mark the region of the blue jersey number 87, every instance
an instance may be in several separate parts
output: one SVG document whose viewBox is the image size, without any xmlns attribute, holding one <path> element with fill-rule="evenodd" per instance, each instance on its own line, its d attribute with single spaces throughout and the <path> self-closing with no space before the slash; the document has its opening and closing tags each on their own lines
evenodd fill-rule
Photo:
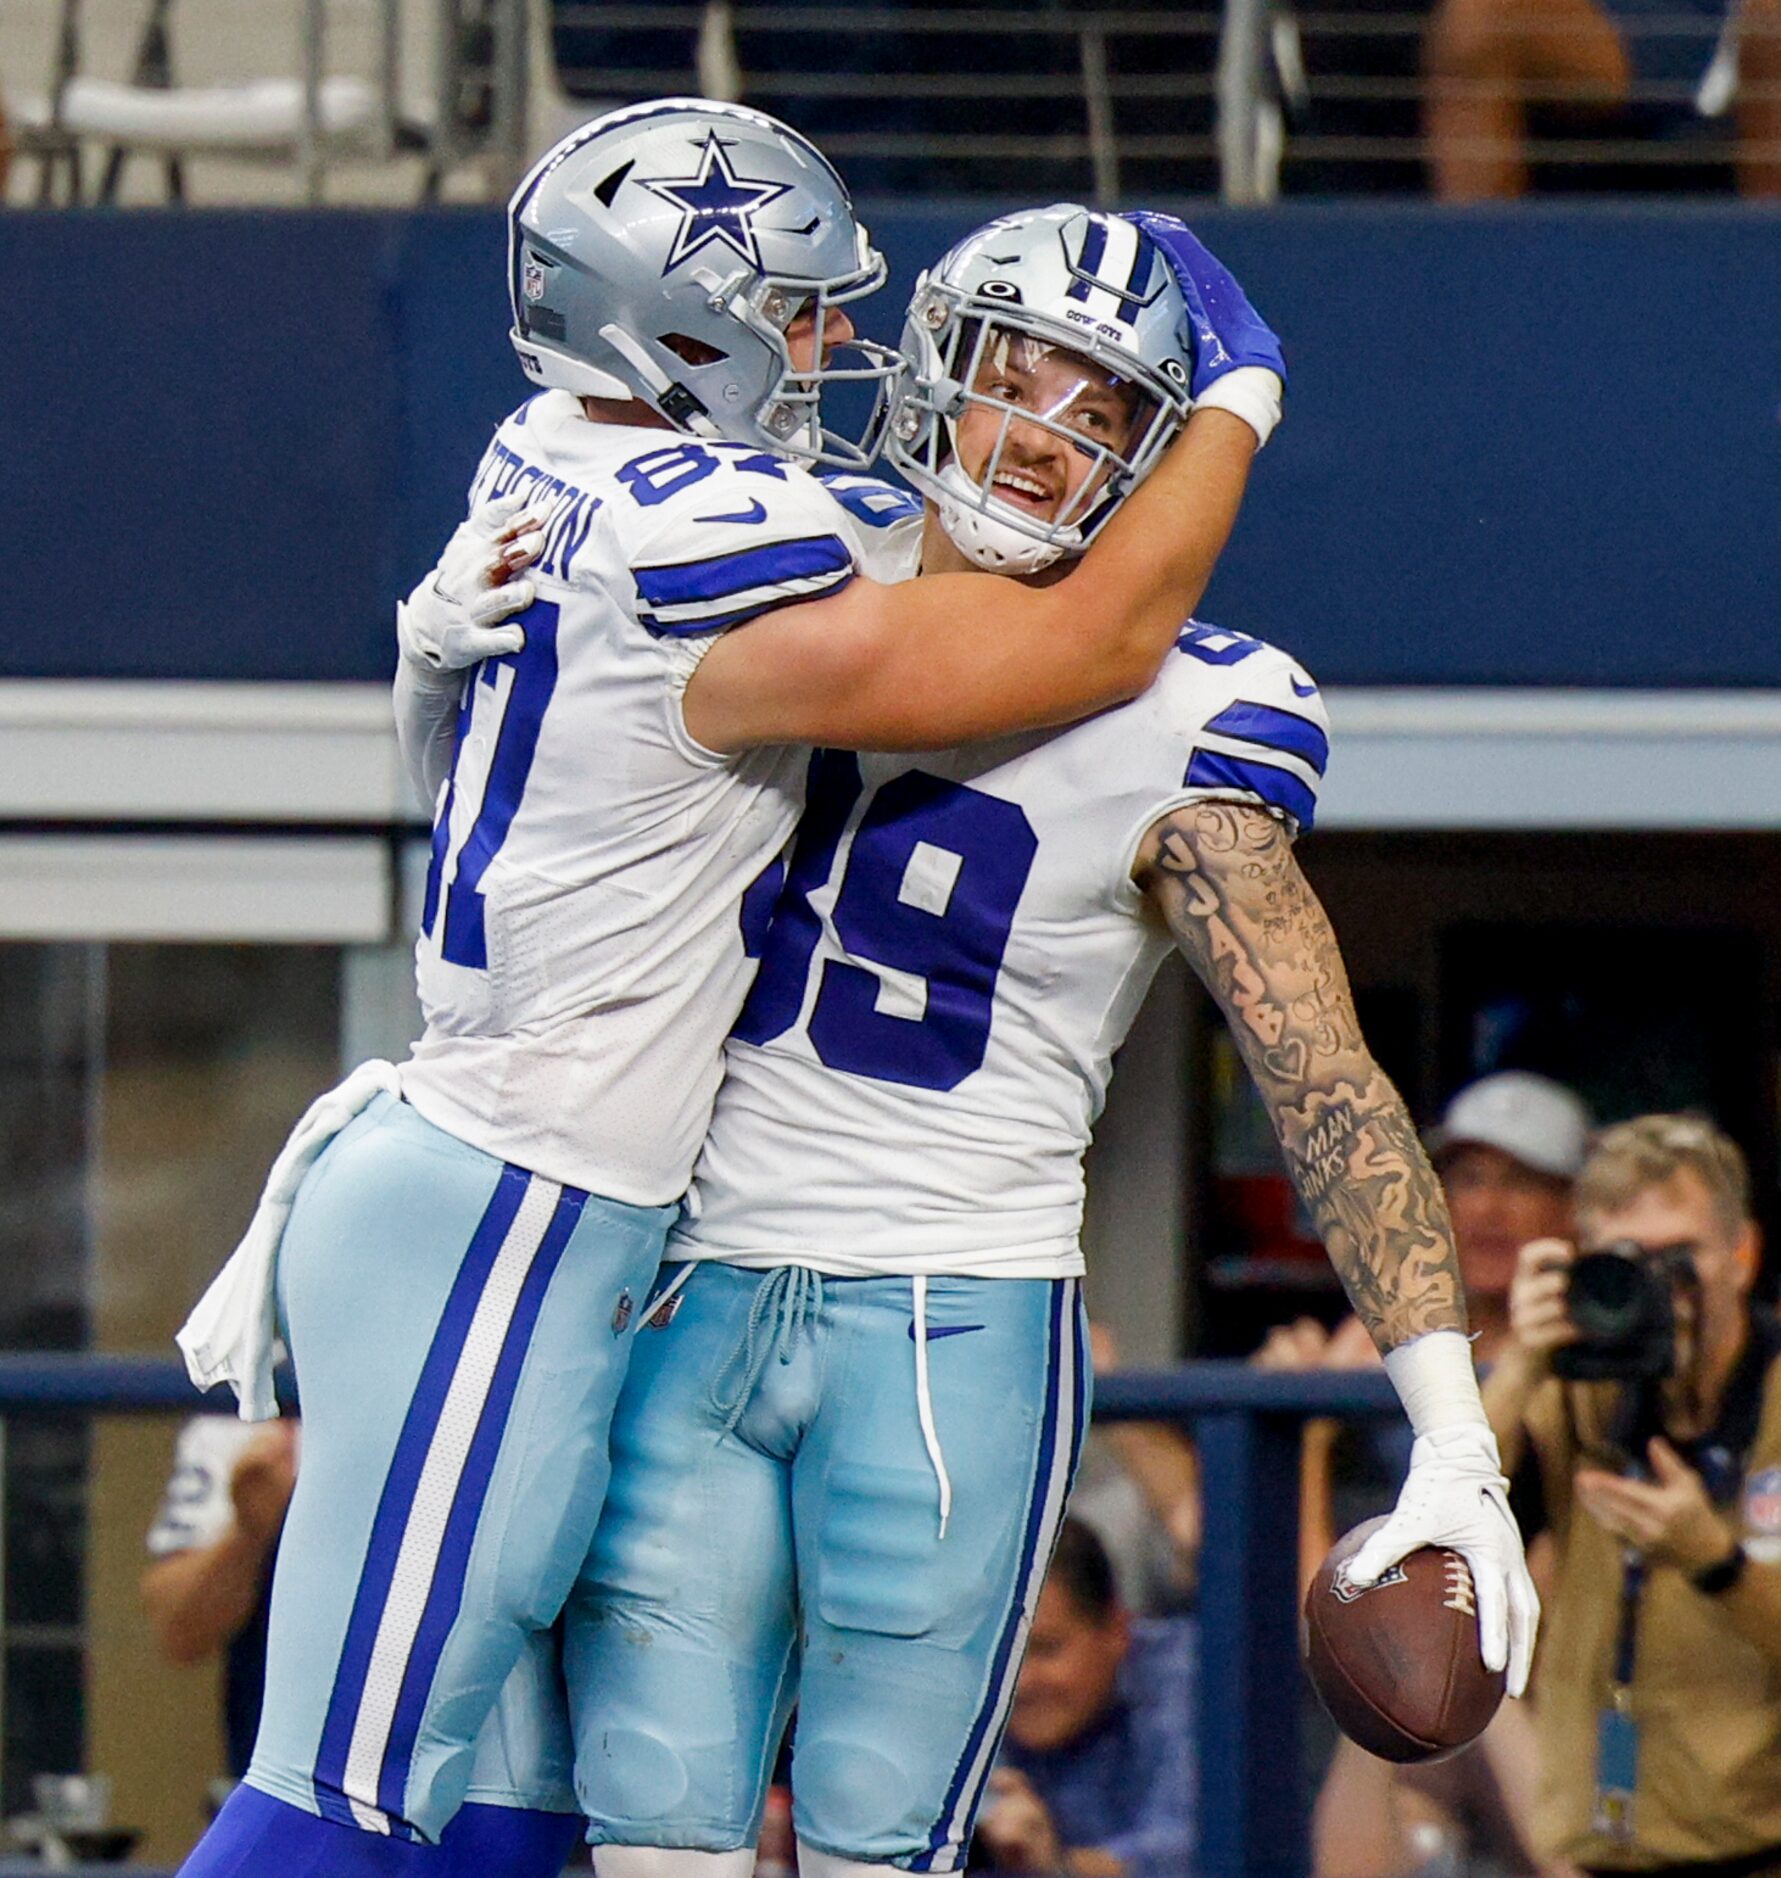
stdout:
<svg viewBox="0 0 1781 1878">
<path fill-rule="evenodd" d="M 435 823 L 421 919 L 422 932 L 431 937 L 443 912 L 442 958 L 475 971 L 488 969 L 482 879 L 509 834 L 529 778 L 546 710 L 557 682 L 559 607 L 541 599 L 517 617 L 527 634 L 523 650 L 483 662 L 467 679 L 459 717 L 452 778 Z M 499 724 L 476 812 L 459 846 L 450 886 L 443 886 L 466 741 L 479 711 L 499 711 Z M 498 673 L 509 674 L 509 687 L 502 703 Z"/>
<path fill-rule="evenodd" d="M 848 1073 L 935 1090 L 951 1090 L 982 1065 L 990 1034 L 995 988 L 1018 905 L 1036 853 L 1037 838 L 1023 810 L 1014 802 L 912 770 L 879 788 L 856 829 L 835 901 L 832 927 L 852 960 L 824 960 L 807 1030 L 823 1064 Z M 821 927 L 808 896 L 829 880 L 841 838 L 863 786 L 857 763 L 851 755 L 820 751 L 812 760 L 807 806 L 778 901 L 758 942 L 760 970 L 733 1034 L 743 1041 L 765 1045 L 798 1020 Z M 888 988 L 902 979 L 900 1001 L 911 1014 L 884 1007 Z"/>
</svg>

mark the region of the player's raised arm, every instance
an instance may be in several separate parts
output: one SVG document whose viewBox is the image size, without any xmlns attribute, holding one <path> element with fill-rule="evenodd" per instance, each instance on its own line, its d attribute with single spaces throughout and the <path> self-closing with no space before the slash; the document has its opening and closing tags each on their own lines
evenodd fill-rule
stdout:
<svg viewBox="0 0 1781 1878">
<path fill-rule="evenodd" d="M 1444 1195 L 1402 1099 L 1364 1044 L 1333 928 L 1297 862 L 1287 826 L 1264 808 L 1214 799 L 1178 808 L 1153 825 L 1140 856 L 1137 879 L 1166 921 L 1175 941 L 1220 1005 L 1268 1110 L 1290 1173 L 1360 1319 L 1384 1352 L 1432 1330 L 1466 1330 L 1465 1302 Z"/>
<path fill-rule="evenodd" d="M 1063 724 L 1135 696 L 1149 684 L 1204 589 L 1234 522 L 1257 444 L 1256 433 L 1241 419 L 1217 409 L 1195 414 L 1152 476 L 1121 508 L 1066 577 L 1045 588 L 979 572 L 934 575 L 889 587 L 858 578 L 836 595 L 768 614 L 714 647 L 686 692 L 687 727 L 706 746 L 727 751 L 787 741 L 882 749 L 935 748 L 1023 729 Z"/>
<path fill-rule="evenodd" d="M 785 741 L 886 749 L 925 748 L 1071 721 L 1144 690 L 1203 592 L 1236 517 L 1254 453 L 1277 421 L 1284 369 L 1279 344 L 1227 271 L 1172 217 L 1109 217 L 1068 204 L 994 222 L 959 245 L 918 283 L 901 346 L 906 364 L 889 413 L 887 455 L 930 502 L 921 583 L 887 587 L 866 582 L 760 619 L 713 650 L 687 692 L 687 727 L 707 746 L 726 751 Z M 1026 578 L 1068 565 L 1068 573 L 1033 586 Z"/>
<path fill-rule="evenodd" d="M 1292 854 L 1292 829 L 1309 820 L 1326 747 L 1315 687 L 1294 685 L 1282 698 L 1241 701 L 1219 720 L 1222 744 L 1254 745 L 1249 755 L 1221 754 L 1236 800 L 1189 799 L 1160 816 L 1142 840 L 1132 874 L 1223 1011 L 1276 1129 L 1287 1166 L 1357 1313 L 1375 1339 L 1416 1433 L 1410 1470 L 1394 1513 L 1346 1568 L 1351 1582 L 1366 1585 L 1419 1545 L 1446 1545 L 1466 1556 L 1477 1589 L 1481 1649 L 1487 1667 L 1506 1668 L 1512 1694 L 1525 1689 L 1539 1610 L 1471 1362 L 1462 1282 L 1445 1200 L 1403 1101 L 1365 1046 L 1333 928 Z"/>
</svg>

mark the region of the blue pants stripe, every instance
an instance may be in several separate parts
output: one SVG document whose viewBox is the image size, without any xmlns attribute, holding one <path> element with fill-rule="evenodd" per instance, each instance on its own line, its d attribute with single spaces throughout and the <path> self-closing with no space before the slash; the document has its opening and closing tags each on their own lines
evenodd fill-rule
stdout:
<svg viewBox="0 0 1781 1878">
<path fill-rule="evenodd" d="M 362 1825 L 345 1790 L 348 1760 L 373 1653 L 422 1472 L 471 1324 L 497 1257 L 524 1200 L 531 1178 L 523 1169 L 506 1166 L 466 1251 L 415 1387 L 380 1500 L 329 1703 L 314 1774 L 316 1802 L 323 1816 L 351 1825 Z"/>
<path fill-rule="evenodd" d="M 560 1258 L 581 1217 L 586 1193 L 565 1188 L 524 1280 L 454 1499 L 425 1607 L 410 1654 L 379 1781 L 378 1804 L 386 1814 L 400 1816 L 416 1738 L 444 1646 L 459 1611 L 470 1552 L 535 1323 Z"/>
<path fill-rule="evenodd" d="M 1019 1669 L 1015 1651 L 1050 1558 L 1061 1516 L 1063 1495 L 1054 1491 L 1061 1447 L 1072 1472 L 1080 1446 L 1085 1379 L 1077 1308 L 1078 1280 L 1057 1280 L 1052 1287 L 1043 1425 L 1014 1597 L 993 1659 L 985 1694 L 925 1851 L 910 1861 L 910 1870 L 955 1870 L 961 1856 L 964 1835 L 980 1800 L 994 1756 L 985 1754 L 986 1737 L 1005 1712 L 1010 1682 Z M 1075 1374 L 1065 1399 L 1066 1345 L 1073 1354 Z"/>
</svg>

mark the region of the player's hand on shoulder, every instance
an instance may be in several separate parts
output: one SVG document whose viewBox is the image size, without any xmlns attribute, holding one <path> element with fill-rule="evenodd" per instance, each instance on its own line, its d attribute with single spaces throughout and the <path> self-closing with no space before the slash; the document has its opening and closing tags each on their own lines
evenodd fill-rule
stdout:
<svg viewBox="0 0 1781 1878">
<path fill-rule="evenodd" d="M 1486 1423 L 1469 1421 L 1431 1430 L 1414 1441 L 1409 1471 L 1392 1514 L 1347 1565 L 1345 1577 L 1355 1587 L 1369 1586 L 1410 1553 L 1426 1546 L 1459 1552 L 1471 1571 L 1477 1606 L 1481 1654 L 1487 1669 L 1506 1669 L 1508 1693 L 1519 1697 L 1526 1689 L 1540 1604 L 1527 1568 L 1521 1536 L 1510 1508 L 1494 1435 Z"/>
<path fill-rule="evenodd" d="M 1123 217 L 1158 244 L 1173 271 L 1188 307 L 1194 342 L 1190 394 L 1196 408 L 1224 408 L 1251 425 L 1264 445 L 1278 421 L 1287 374 L 1281 343 L 1232 274 L 1179 217 L 1159 211 L 1133 210 Z"/>
<path fill-rule="evenodd" d="M 524 572 L 543 550 L 542 518 L 525 511 L 524 496 L 513 494 L 479 505 L 453 534 L 438 564 L 396 608 L 400 656 L 422 673 L 455 672 L 524 648 L 524 628 L 507 622 L 534 602 L 535 584 Z"/>
</svg>

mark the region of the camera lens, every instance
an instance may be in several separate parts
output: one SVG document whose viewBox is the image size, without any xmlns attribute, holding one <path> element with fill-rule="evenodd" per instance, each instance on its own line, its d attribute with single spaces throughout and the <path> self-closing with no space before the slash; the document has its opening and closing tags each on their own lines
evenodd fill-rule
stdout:
<svg viewBox="0 0 1781 1878">
<path fill-rule="evenodd" d="M 1617 1340 L 1631 1334 L 1642 1321 L 1647 1284 L 1638 1262 L 1618 1254 L 1595 1254 L 1579 1259 L 1573 1271 L 1569 1304 L 1572 1318 L 1582 1335 L 1604 1341 Z"/>
<path fill-rule="evenodd" d="M 1672 1277 L 1664 1261 L 1648 1258 L 1642 1245 L 1626 1241 L 1577 1256 L 1570 1271 L 1565 1305 L 1578 1339 L 1553 1357 L 1554 1372 L 1570 1380 L 1655 1379 L 1669 1374 L 1674 1360 Z"/>
</svg>

